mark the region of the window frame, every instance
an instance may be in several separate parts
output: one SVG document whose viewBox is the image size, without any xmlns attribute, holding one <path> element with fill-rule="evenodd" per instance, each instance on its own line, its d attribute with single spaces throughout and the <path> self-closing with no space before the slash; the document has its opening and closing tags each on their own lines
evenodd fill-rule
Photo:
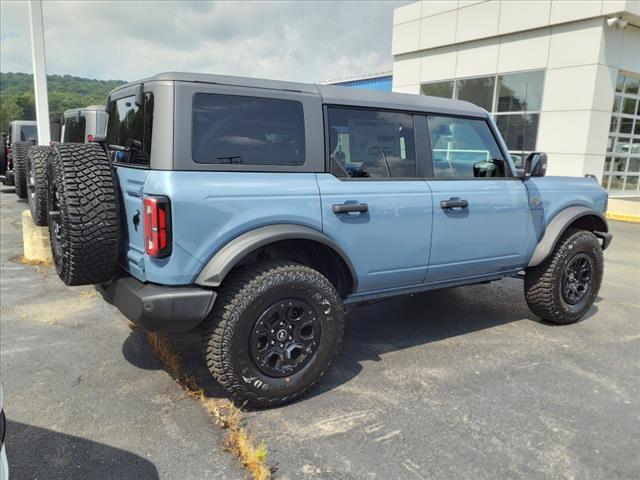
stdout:
<svg viewBox="0 0 640 480">
<path fill-rule="evenodd" d="M 425 177 L 426 155 L 430 157 L 431 153 L 430 149 L 425 150 L 421 150 L 419 145 L 417 132 L 419 124 L 416 120 L 418 116 L 423 115 L 426 123 L 426 117 L 424 113 L 418 113 L 402 109 L 398 109 L 371 107 L 365 107 L 356 105 L 340 104 L 323 104 L 323 120 L 325 172 L 331 174 L 336 178 L 342 181 L 402 181 L 423 180 L 429 177 Z M 410 115 L 413 121 L 413 130 L 416 173 L 416 177 L 362 177 L 338 176 L 334 170 L 330 157 L 330 132 L 328 108 L 338 108 L 348 110 L 355 110 L 396 113 Z"/>
</svg>

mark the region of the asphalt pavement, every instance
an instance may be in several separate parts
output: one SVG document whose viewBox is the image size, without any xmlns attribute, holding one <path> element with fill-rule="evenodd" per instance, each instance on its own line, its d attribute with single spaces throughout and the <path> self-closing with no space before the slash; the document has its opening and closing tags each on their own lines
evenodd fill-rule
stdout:
<svg viewBox="0 0 640 480">
<path fill-rule="evenodd" d="M 521 280 L 509 279 L 490 284 L 449 289 L 394 299 L 355 309 L 348 319 L 343 347 L 331 371 L 311 395 L 290 406 L 244 414 L 249 430 L 266 443 L 276 479 L 348 479 L 638 479 L 640 474 L 640 224 L 610 222 L 614 243 L 605 253 L 605 279 L 597 302 L 584 320 L 571 326 L 554 326 L 539 321 L 526 309 Z M 104 302 L 91 287 L 65 287 L 51 268 L 16 263 L 22 251 L 20 213 L 26 206 L 5 186 L 0 193 L 0 309 L 0 360 L 8 423 L 6 443 L 12 479 L 239 479 L 247 477 L 235 458 L 223 450 L 224 432 L 214 425 L 198 402 L 186 396 L 151 352 L 143 332 L 132 331 L 118 311 Z M 183 357 L 186 373 L 199 376 L 208 396 L 222 398 L 225 394 L 206 373 L 196 333 L 171 336 L 171 342 Z"/>
</svg>

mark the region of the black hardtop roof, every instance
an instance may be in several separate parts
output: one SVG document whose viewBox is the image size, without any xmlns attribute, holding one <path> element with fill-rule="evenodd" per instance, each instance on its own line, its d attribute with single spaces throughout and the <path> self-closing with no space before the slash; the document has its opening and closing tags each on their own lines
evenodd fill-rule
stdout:
<svg viewBox="0 0 640 480">
<path fill-rule="evenodd" d="M 111 92 L 110 96 L 119 90 L 143 83 L 158 81 L 167 81 L 215 84 L 296 92 L 320 95 L 326 104 L 347 105 L 416 111 L 423 111 L 480 117 L 484 117 L 488 115 L 485 110 L 471 103 L 463 101 L 429 96 L 410 94 L 386 92 L 331 85 L 324 85 L 236 76 L 197 73 L 175 72 L 164 72 L 144 79 L 128 83 L 118 87 Z"/>
</svg>

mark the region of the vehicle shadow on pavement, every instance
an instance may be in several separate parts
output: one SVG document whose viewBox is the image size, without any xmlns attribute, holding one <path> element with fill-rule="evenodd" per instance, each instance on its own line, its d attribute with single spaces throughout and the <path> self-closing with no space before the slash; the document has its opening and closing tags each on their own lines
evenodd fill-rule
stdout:
<svg viewBox="0 0 640 480">
<path fill-rule="evenodd" d="M 182 334 L 173 334 L 167 335 L 173 349 L 182 358 L 182 372 L 183 378 L 194 378 L 202 389 L 207 397 L 214 398 L 227 398 L 227 393 L 215 381 L 211 376 L 202 358 L 200 342 L 200 332 L 196 331 Z M 149 370 L 165 369 L 164 365 L 152 351 L 147 338 L 147 332 L 141 329 L 131 330 L 123 345 L 122 350 L 124 358 L 138 368 Z"/>
<path fill-rule="evenodd" d="M 44 478 L 51 479 L 81 480 L 92 479 L 118 479 L 133 478 L 149 480 L 160 479 L 159 474 L 154 464 L 140 456 L 124 450 L 78 437 L 18 422 L 7 420 L 7 435 L 5 442 L 11 478 L 22 479 Z"/>
<path fill-rule="evenodd" d="M 385 353 L 391 352 L 467 334 L 521 320 L 534 321 L 552 328 L 556 325 L 537 319 L 528 309 L 524 297 L 521 280 L 508 279 L 498 283 L 436 290 L 409 296 L 403 296 L 357 307 L 346 317 L 344 340 L 333 366 L 323 380 L 304 398 L 309 398 L 325 392 L 349 381 L 360 373 L 363 361 L 380 361 Z M 173 348 L 182 357 L 183 376 L 196 378 L 208 398 L 228 398 L 227 394 L 211 376 L 202 358 L 200 334 L 197 330 L 191 333 L 167 335 Z M 123 354 L 128 361 L 139 368 L 155 370 L 164 367 L 151 351 L 144 330 L 133 330 L 123 345 Z M 598 308 L 595 304 L 581 321 L 585 320 L 597 313 Z"/>
</svg>

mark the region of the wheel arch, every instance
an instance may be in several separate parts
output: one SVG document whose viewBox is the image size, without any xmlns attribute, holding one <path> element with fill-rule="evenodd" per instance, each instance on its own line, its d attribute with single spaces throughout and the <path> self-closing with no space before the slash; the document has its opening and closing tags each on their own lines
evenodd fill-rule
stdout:
<svg viewBox="0 0 640 480">
<path fill-rule="evenodd" d="M 227 243 L 214 254 L 201 271 L 195 280 L 196 284 L 209 287 L 219 287 L 225 278 L 235 267 L 260 258 L 260 254 L 268 252 L 268 255 L 277 255 L 277 258 L 303 256 L 312 259 L 313 266 L 319 269 L 334 285 L 343 298 L 357 290 L 357 277 L 355 269 L 344 250 L 326 235 L 319 231 L 309 227 L 295 224 L 276 224 L 261 227 L 245 232 Z"/>
<path fill-rule="evenodd" d="M 537 266 L 547 258 L 552 252 L 563 233 L 569 228 L 579 228 L 590 231 L 603 240 L 603 249 L 607 248 L 611 240 L 611 236 L 608 232 L 608 225 L 603 214 L 591 208 L 582 206 L 572 206 L 564 209 L 557 213 L 549 222 L 542 237 L 539 241 L 527 266 L 530 267 Z"/>
</svg>

